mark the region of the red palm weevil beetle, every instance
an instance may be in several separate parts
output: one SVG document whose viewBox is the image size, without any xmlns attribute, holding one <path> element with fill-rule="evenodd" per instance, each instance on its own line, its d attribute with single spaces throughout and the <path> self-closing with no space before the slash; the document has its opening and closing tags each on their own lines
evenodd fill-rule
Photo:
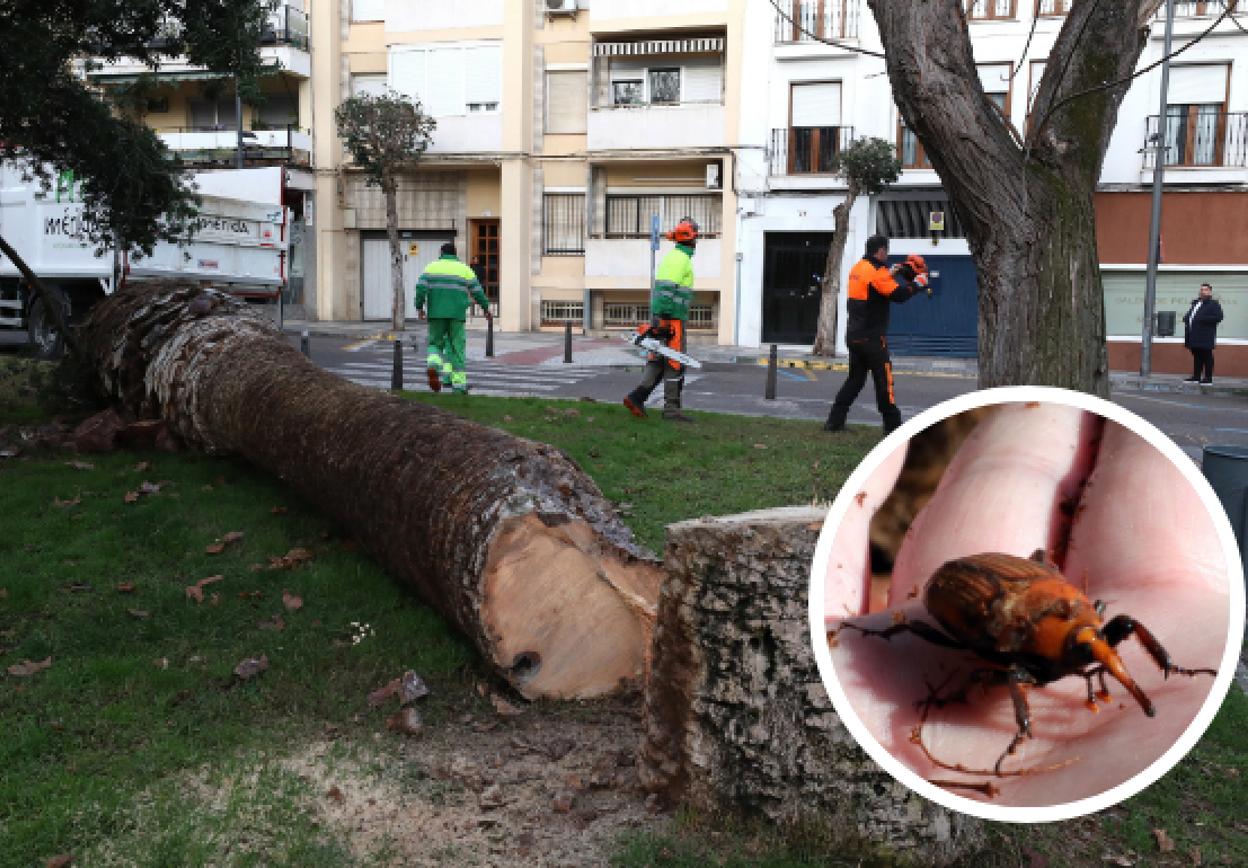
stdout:
<svg viewBox="0 0 1248 868">
<path fill-rule="evenodd" d="M 924 589 L 923 604 L 945 633 L 922 621 L 904 620 L 878 631 L 847 623 L 843 626 L 886 639 L 906 631 L 945 648 L 971 651 L 988 664 L 972 672 L 963 686 L 945 697 L 930 696 L 919 705 L 939 705 L 962 700 L 973 684 L 1009 686 L 1018 732 L 994 765 L 994 774 L 1002 775 L 1001 764 L 1032 732 L 1025 686 L 1042 686 L 1075 674 L 1087 682 L 1089 708 L 1097 709 L 1091 681 L 1099 679 L 1101 699 L 1107 698 L 1106 672 L 1122 684 L 1150 718 L 1157 713 L 1151 701 L 1127 671 L 1115 649 L 1125 639 L 1134 634 L 1167 678 L 1172 673 L 1192 676 L 1200 674 L 1216 675 L 1215 669 L 1188 669 L 1175 665 L 1165 649 L 1146 627 L 1122 613 L 1103 623 L 1104 601 L 1091 601 L 1062 575 L 1040 548 L 1028 559 L 1001 553 L 986 553 L 950 560 L 935 571 Z"/>
</svg>

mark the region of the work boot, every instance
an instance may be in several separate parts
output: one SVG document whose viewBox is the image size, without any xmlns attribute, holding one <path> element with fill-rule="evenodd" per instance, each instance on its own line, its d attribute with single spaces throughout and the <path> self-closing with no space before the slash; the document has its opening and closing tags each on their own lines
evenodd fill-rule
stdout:
<svg viewBox="0 0 1248 868">
<path fill-rule="evenodd" d="M 661 416 L 665 421 L 685 423 L 692 423 L 695 421 L 690 417 L 686 416 L 678 409 L 673 410 L 665 410 Z"/>
<path fill-rule="evenodd" d="M 830 432 L 837 432 L 844 431 L 848 412 L 848 408 L 839 407 L 834 405 L 831 409 L 822 430 Z"/>
<path fill-rule="evenodd" d="M 427 381 L 430 388 L 435 394 L 442 390 L 443 386 L 438 370 L 430 366 L 426 371 L 427 375 Z"/>
<path fill-rule="evenodd" d="M 631 395 L 625 397 L 622 402 L 632 415 L 638 418 L 647 418 L 647 412 L 642 404 L 635 401 Z"/>
</svg>

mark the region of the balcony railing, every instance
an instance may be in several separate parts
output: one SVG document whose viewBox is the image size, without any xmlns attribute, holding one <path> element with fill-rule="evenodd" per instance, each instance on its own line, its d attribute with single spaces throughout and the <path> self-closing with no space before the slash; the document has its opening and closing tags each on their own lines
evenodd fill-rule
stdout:
<svg viewBox="0 0 1248 868">
<path fill-rule="evenodd" d="M 287 5 L 281 5 L 272 10 L 262 30 L 259 42 L 260 46 L 291 46 L 305 51 L 309 50 L 309 30 L 307 12 Z"/>
<path fill-rule="evenodd" d="M 237 129 L 227 125 L 200 125 L 180 127 L 160 127 L 155 130 L 180 164 L 193 167 L 234 166 L 237 155 Z M 311 132 L 292 125 L 267 128 L 263 126 L 243 130 L 244 164 L 250 166 L 281 164 L 294 165 L 306 165 L 310 163 L 311 151 Z"/>
<path fill-rule="evenodd" d="M 775 43 L 813 42 L 818 39 L 857 39 L 861 0 L 780 0 L 780 6 L 784 14 L 777 12 L 775 22 Z"/>
<path fill-rule="evenodd" d="M 1036 0 L 1035 13 L 1037 17 L 1054 16 L 1061 16 L 1069 13 L 1072 0 Z"/>
<path fill-rule="evenodd" d="M 830 174 L 835 157 L 853 139 L 853 128 L 848 126 L 802 127 L 773 129 L 768 154 L 770 175 Z"/>
<path fill-rule="evenodd" d="M 1016 0 L 968 0 L 966 7 L 966 13 L 969 20 L 1000 20 L 1016 18 Z"/>
<path fill-rule="evenodd" d="M 1220 0 L 1177 0 L 1174 4 L 1174 13 L 1176 18 L 1212 17 L 1222 12 L 1223 6 Z M 1167 6 L 1163 3 L 1156 14 L 1156 18 L 1161 21 L 1165 20 Z"/>
<path fill-rule="evenodd" d="M 1248 168 L 1248 112 L 1229 112 L 1206 111 L 1200 106 L 1172 106 L 1165 127 L 1164 167 Z M 1154 143 L 1159 127 L 1157 114 L 1147 118 L 1144 169 L 1151 169 L 1155 164 L 1157 151 Z"/>
</svg>

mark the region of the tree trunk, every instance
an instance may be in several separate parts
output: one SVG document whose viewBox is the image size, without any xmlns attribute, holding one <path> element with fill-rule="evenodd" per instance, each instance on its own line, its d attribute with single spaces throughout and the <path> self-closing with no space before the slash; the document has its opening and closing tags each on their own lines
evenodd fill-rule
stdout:
<svg viewBox="0 0 1248 868">
<path fill-rule="evenodd" d="M 961 0 L 868 0 L 880 32 L 895 100 L 907 124 L 919 137 L 963 224 L 979 276 L 979 385 L 1038 384 L 1061 386 L 1107 396 L 1109 387 L 1103 294 L 1096 248 L 1093 199 L 1104 155 L 1127 83 L 1111 84 L 1131 75 L 1147 37 L 1147 25 L 1160 0 L 1073 4 L 1051 51 L 1034 101 L 1027 141 L 1022 144 L 984 93 L 977 74 Z"/>
<path fill-rule="evenodd" d="M 81 342 L 107 394 L 141 417 L 162 417 L 182 439 L 210 451 L 235 453 L 276 476 L 356 536 L 364 549 L 469 637 L 489 664 L 525 697 L 584 697 L 605 694 L 641 676 L 662 570 L 639 546 L 596 486 L 562 451 L 463 420 L 449 413 L 349 383 L 309 363 L 270 323 L 245 313 L 244 305 L 218 292 L 168 284 L 126 289 L 98 305 L 83 329 Z"/>
<path fill-rule="evenodd" d="M 717 817 L 729 811 L 786 827 L 810 830 L 868 858 L 943 863 L 968 850 L 980 839 L 978 823 L 927 802 L 890 777 L 866 756 L 840 721 L 823 688 L 811 648 L 808 603 L 810 566 L 826 509 L 792 508 L 679 523 L 669 528 L 665 565 L 669 573 L 662 591 L 645 699 L 645 732 L 639 767 L 642 785 L 669 804 L 678 803 Z"/>
<path fill-rule="evenodd" d="M 849 216 L 858 194 L 851 185 L 844 200 L 833 209 L 834 223 L 834 234 L 826 259 L 822 284 L 820 308 L 817 332 L 812 352 L 816 355 L 835 356 L 838 307 L 842 265 L 848 234 Z"/>
<path fill-rule="evenodd" d="M 397 181 L 390 177 L 383 185 L 386 208 L 387 231 L 391 261 L 392 301 L 392 329 L 396 332 L 401 332 L 405 326 L 405 289 L 403 285 L 403 256 L 398 235 L 397 192 Z"/>
</svg>

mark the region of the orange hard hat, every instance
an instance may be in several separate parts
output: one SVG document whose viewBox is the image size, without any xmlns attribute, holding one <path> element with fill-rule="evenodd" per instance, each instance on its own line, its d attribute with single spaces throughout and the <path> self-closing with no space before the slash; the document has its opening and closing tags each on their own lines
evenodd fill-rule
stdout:
<svg viewBox="0 0 1248 868">
<path fill-rule="evenodd" d="M 922 274 L 927 273 L 928 269 L 927 265 L 923 257 L 917 254 L 909 254 L 905 261 L 917 274 Z"/>
<path fill-rule="evenodd" d="M 678 243 L 683 243 L 687 244 L 696 241 L 699 234 L 699 227 L 696 222 L 689 218 L 684 218 L 666 235 L 669 239 Z"/>
</svg>

